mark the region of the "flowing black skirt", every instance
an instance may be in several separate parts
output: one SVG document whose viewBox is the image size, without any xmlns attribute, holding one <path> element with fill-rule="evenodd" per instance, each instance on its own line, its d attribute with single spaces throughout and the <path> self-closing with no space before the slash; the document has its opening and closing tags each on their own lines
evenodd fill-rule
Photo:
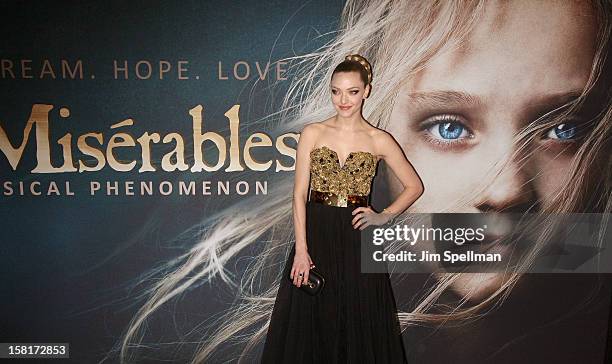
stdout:
<svg viewBox="0 0 612 364">
<path fill-rule="evenodd" d="M 291 271 L 295 250 L 294 245 L 285 266 L 268 330 L 261 363 L 406 363 L 395 302 L 388 273 L 360 273 L 360 251 L 361 243 L 360 230 L 352 227 L 353 207 L 336 207 L 308 201 L 306 205 L 307 245 L 309 254 L 318 271 L 323 275 L 326 281 L 322 290 L 317 296 L 311 296 L 292 284 L 286 277 Z"/>
</svg>

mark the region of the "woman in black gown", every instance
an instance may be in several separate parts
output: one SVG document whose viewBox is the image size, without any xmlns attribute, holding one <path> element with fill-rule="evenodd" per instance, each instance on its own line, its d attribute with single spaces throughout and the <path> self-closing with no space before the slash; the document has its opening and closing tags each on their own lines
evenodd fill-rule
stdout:
<svg viewBox="0 0 612 364">
<path fill-rule="evenodd" d="M 422 193 L 423 187 L 417 175 L 397 144 L 389 134 L 370 125 L 361 115 L 362 102 L 370 92 L 372 75 L 369 63 L 360 55 L 349 55 L 333 72 L 331 83 L 332 100 L 338 112 L 334 117 L 319 123 L 310 124 L 303 129 L 298 143 L 293 206 L 296 240 L 283 271 L 283 276 L 269 324 L 261 363 L 406 363 L 405 355 L 394 297 L 388 273 L 361 273 L 361 230 L 367 226 L 385 224 L 412 204 Z M 371 185 L 379 160 L 384 158 L 406 188 L 395 201 L 379 214 L 369 207 Z M 312 296 L 298 288 L 309 280 L 309 273 L 316 263 L 316 269 L 325 279 L 324 288 L 316 295 Z"/>
</svg>

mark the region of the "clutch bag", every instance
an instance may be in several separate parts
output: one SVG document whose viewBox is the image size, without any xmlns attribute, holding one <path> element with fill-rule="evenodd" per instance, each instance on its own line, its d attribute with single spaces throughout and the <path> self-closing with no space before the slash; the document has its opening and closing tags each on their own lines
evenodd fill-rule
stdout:
<svg viewBox="0 0 612 364">
<path fill-rule="evenodd" d="M 308 282 L 302 283 L 300 287 L 296 287 L 307 293 L 312 296 L 317 295 L 321 290 L 325 284 L 325 280 L 321 273 L 313 268 L 311 268 L 309 272 L 309 277 Z M 289 274 L 287 277 L 292 283 L 293 281 Z"/>
</svg>

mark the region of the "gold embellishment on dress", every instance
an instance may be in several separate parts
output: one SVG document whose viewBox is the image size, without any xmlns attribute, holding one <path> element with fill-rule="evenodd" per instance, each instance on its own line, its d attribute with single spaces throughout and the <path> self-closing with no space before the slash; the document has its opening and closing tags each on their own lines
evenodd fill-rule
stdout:
<svg viewBox="0 0 612 364">
<path fill-rule="evenodd" d="M 339 207 L 348 207 L 349 205 L 355 207 L 364 206 L 368 206 L 368 196 L 352 195 L 345 196 L 334 194 L 330 192 L 322 192 L 315 190 L 311 190 L 310 193 L 309 200 L 313 202 L 317 202 L 325 205 Z"/>
<path fill-rule="evenodd" d="M 311 164 L 311 189 L 323 192 L 329 192 L 341 196 L 346 200 L 346 196 L 353 195 L 367 196 L 370 194 L 371 184 L 376 171 L 377 161 L 376 156 L 369 152 L 361 151 L 352 151 L 347 157 L 343 165 L 340 165 L 339 157 L 335 151 L 325 146 L 315 148 L 310 152 Z"/>
</svg>

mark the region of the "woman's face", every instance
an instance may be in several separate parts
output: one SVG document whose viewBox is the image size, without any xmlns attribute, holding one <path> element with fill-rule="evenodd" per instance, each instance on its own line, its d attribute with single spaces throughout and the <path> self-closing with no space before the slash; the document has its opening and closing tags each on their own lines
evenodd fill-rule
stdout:
<svg viewBox="0 0 612 364">
<path fill-rule="evenodd" d="M 367 97 L 366 88 L 360 76 L 359 72 L 355 71 L 351 72 L 338 72 L 333 75 L 331 82 L 331 95 L 332 101 L 336 110 L 341 117 L 350 117 L 356 113 L 360 113 L 363 99 Z"/>
<path fill-rule="evenodd" d="M 499 4 L 488 3 L 485 14 L 462 48 L 442 53 L 402 88 L 392 111 L 390 131 L 402 147 L 424 183 L 425 193 L 410 207 L 409 212 L 524 212 L 536 212 L 551 203 L 555 195 L 561 191 L 578 143 L 568 122 L 546 131 L 515 158 L 510 159 L 517 146 L 513 141 L 518 131 L 528 123 L 574 98 L 582 91 L 589 77 L 593 58 L 596 24 L 587 2 L 520 1 Z M 468 290 L 493 288 L 496 275 L 484 275 L 473 282 L 463 282 Z M 389 174 L 392 197 L 398 195 L 403 187 L 393 175 Z M 495 168 L 505 161 L 507 165 L 490 179 Z M 458 205 L 459 199 L 468 203 Z"/>
</svg>

